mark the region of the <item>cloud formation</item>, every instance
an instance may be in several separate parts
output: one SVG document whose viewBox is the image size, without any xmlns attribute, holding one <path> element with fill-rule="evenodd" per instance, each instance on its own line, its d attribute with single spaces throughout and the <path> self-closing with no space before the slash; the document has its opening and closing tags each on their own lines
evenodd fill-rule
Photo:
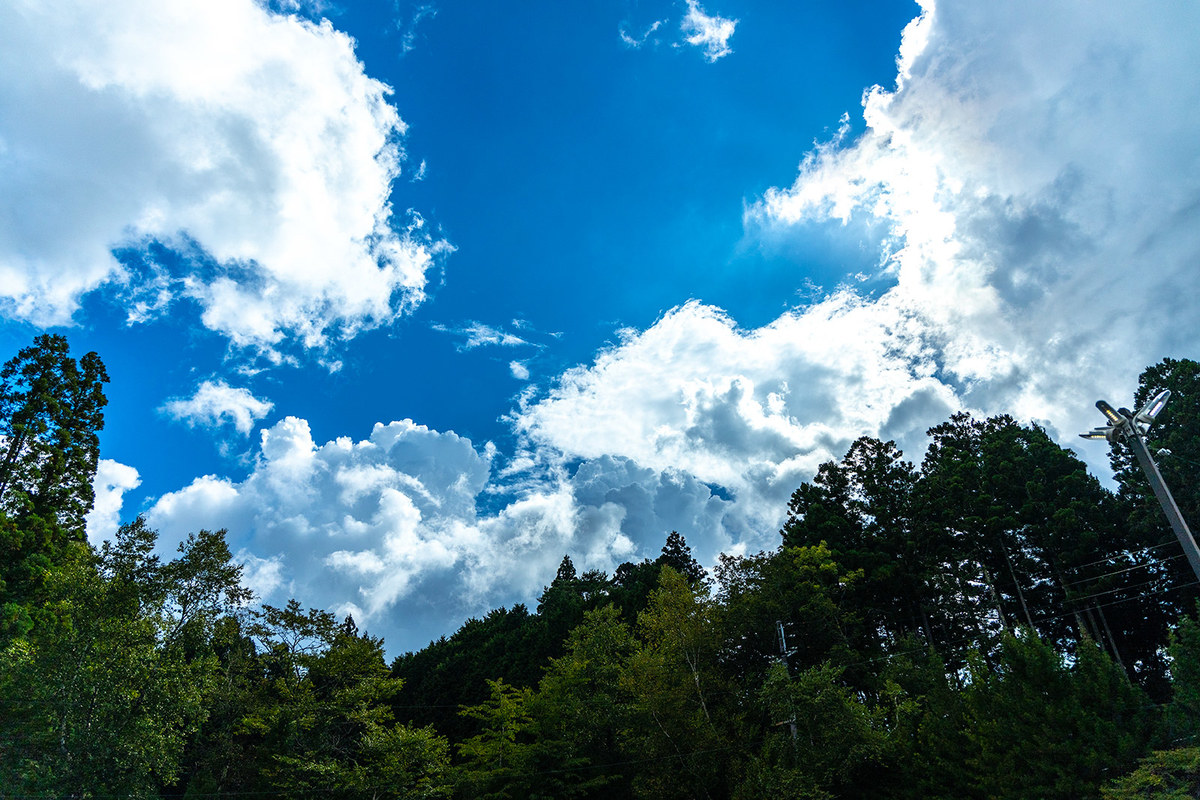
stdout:
<svg viewBox="0 0 1200 800">
<path fill-rule="evenodd" d="M 256 421 L 265 417 L 274 407 L 270 401 L 260 400 L 244 387 L 232 387 L 222 379 L 203 381 L 190 398 L 178 398 L 167 401 L 160 410 L 177 420 L 185 422 L 190 426 L 201 426 L 214 428 L 231 423 L 242 436 L 249 436 Z"/>
<path fill-rule="evenodd" d="M 680 28 L 685 37 L 685 41 L 690 45 L 702 48 L 706 60 L 710 63 L 730 54 L 734 51 L 727 43 L 734 33 L 738 20 L 725 18 L 718 15 L 708 15 L 697 0 L 687 0 L 688 11 L 682 20 Z"/>
<path fill-rule="evenodd" d="M 565 551 L 584 569 L 655 554 L 667 530 L 680 530 L 708 564 L 717 552 L 773 546 L 789 492 L 861 434 L 896 439 L 912 458 L 924 447 L 924 430 L 960 408 L 1042 421 L 1065 444 L 1094 423 L 1093 400 L 1129 398 L 1140 369 L 1166 355 L 1194 356 L 1199 324 L 1190 306 L 1200 287 L 1200 139 L 1200 54 L 1187 36 L 1200 22 L 1195 4 L 1090 8 L 1034 2 L 992 5 L 942 2 L 926 9 L 905 31 L 895 88 L 865 94 L 863 135 L 852 139 L 849 126 L 805 157 L 795 181 L 750 205 L 745 220 L 749 235 L 822 226 L 857 236 L 848 220 L 865 219 L 888 228 L 877 294 L 844 287 L 751 330 L 713 306 L 693 301 L 671 311 L 646 330 L 627 330 L 591 364 L 569 370 L 543 394 L 526 393 L 511 417 L 520 447 L 507 462 L 492 449 L 406 421 L 377 426 L 367 439 L 315 444 L 305 421 L 289 417 L 266 431 L 253 471 L 242 481 L 208 476 L 158 500 L 150 519 L 173 537 L 200 526 L 228 525 L 262 585 L 356 613 L 393 645 L 413 646 L 496 603 L 531 600 Z M 1105 452 L 1080 449 L 1101 470 Z"/>
<path fill-rule="evenodd" d="M 433 19 L 437 14 L 437 9 L 431 4 L 420 4 L 415 7 L 410 18 L 406 21 L 402 19 L 396 21 L 396 26 L 401 34 L 401 51 L 399 55 L 403 56 L 412 51 L 416 46 L 417 28 L 420 22 L 425 19 Z"/>
<path fill-rule="evenodd" d="M 876 304 L 906 317 L 908 336 L 929 352 L 941 381 L 954 388 L 968 407 L 1049 420 L 1065 437 L 1090 426 L 1097 396 L 1129 397 L 1140 369 L 1166 355 L 1193 355 L 1200 325 L 1186 307 L 1200 288 L 1200 171 L 1200 142 L 1190 133 L 1200 121 L 1200 84 L 1190 78 L 1200 70 L 1200 54 L 1180 32 L 1200 24 L 1200 10 L 1190 3 L 1167 3 L 1148 11 L 1111 3 L 1091 14 L 1068 4 L 1026 2 L 994 8 L 959 2 L 930 2 L 905 31 L 894 91 L 872 88 L 864 97 L 865 134 L 851 142 L 843 134 L 808 154 L 792 187 L 772 190 L 748 214 L 749 225 L 796 226 L 845 222 L 858 215 L 889 226 L 887 272 L 896 284 Z"/>
<path fill-rule="evenodd" d="M 461 352 L 488 345 L 509 347 L 529 345 L 533 344 L 518 336 L 480 322 L 473 321 L 459 327 L 451 327 L 440 324 L 433 325 L 433 329 L 452 335 L 461 339 L 455 348 Z"/>
<path fill-rule="evenodd" d="M 1130 396 L 1139 370 L 1166 355 L 1194 355 L 1200 324 L 1184 307 L 1200 288 L 1200 172 L 1179 173 L 1179 165 L 1200 163 L 1200 141 L 1186 134 L 1198 118 L 1200 84 L 1179 79 L 1200 72 L 1200 56 L 1179 33 L 1200 21 L 1200 11 L 1185 5 L 1166 6 L 1152 19 L 1122 8 L 1080 20 L 1077 8 L 1033 3 L 1019 9 L 946 2 L 930 6 L 905 30 L 895 90 L 872 89 L 864 97 L 865 134 L 850 140 L 848 118 L 837 136 L 808 154 L 792 187 L 771 190 L 745 214 L 749 236 L 811 226 L 839 227 L 857 217 L 887 227 L 880 276 L 886 287 L 872 297 L 848 284 L 755 330 L 744 330 L 718 308 L 694 302 L 671 311 L 645 331 L 623 331 L 619 344 L 563 375 L 544 397 L 527 397 L 513 422 L 534 449 L 582 459 L 627 458 L 658 472 L 674 468 L 723 490 L 746 527 L 734 540 L 752 547 L 772 542 L 789 493 L 824 460 L 840 457 L 854 438 L 867 434 L 897 441 L 911 459 L 921 457 L 926 429 L 960 409 L 1037 421 L 1069 447 L 1093 424 L 1095 398 Z M 1078 448 L 1101 475 L 1107 470 L 1105 450 Z M 856 236 L 861 227 L 845 225 L 842 236 Z"/>
<path fill-rule="evenodd" d="M 147 513 L 149 523 L 161 531 L 167 549 L 197 528 L 228 528 L 232 548 L 247 567 L 247 582 L 269 602 L 283 602 L 289 594 L 351 614 L 394 642 L 413 645 L 497 604 L 530 599 L 548 579 L 565 552 L 584 568 L 612 569 L 624 559 L 655 554 L 670 526 L 702 525 L 713 553 L 731 540 L 720 524 L 725 502 L 713 497 L 708 487 L 678 470 L 660 474 L 625 459 L 602 458 L 581 465 L 573 474 L 554 464 L 527 471 L 494 510 L 482 514 L 476 504 L 498 489 L 492 473 L 493 448 L 487 444 L 480 453 L 467 439 L 404 421 L 376 425 L 365 440 L 343 438 L 317 445 L 306 421 L 290 416 L 262 432 L 260 451 L 250 474 L 241 481 L 209 475 L 160 498 Z"/>
<path fill-rule="evenodd" d="M 347 338 L 362 329 L 387 323 L 423 301 L 427 271 L 447 246 L 429 234 L 417 213 L 395 214 L 389 202 L 390 187 L 402 168 L 405 125 L 387 99 L 390 88 L 364 74 L 351 38 L 329 25 L 273 13 L 252 0 L 104 3 L 79 0 L 63 4 L 6 3 L 0 12 L 0 183 L 0 313 L 41 326 L 69 323 L 83 295 L 105 285 L 117 288 L 134 322 L 154 317 L 183 297 L 199 305 L 203 324 L 239 345 L 275 355 L 286 340 L 321 348 L 332 333 Z"/>
<path fill-rule="evenodd" d="M 88 542 L 98 547 L 101 543 L 114 537 L 120 524 L 120 513 L 123 503 L 124 493 L 137 487 L 142 483 L 137 469 L 110 459 L 100 459 L 93 480 L 94 504 L 92 509 L 85 518 L 85 526 Z"/>
<path fill-rule="evenodd" d="M 515 379 L 525 381 L 530 378 L 530 371 L 525 363 L 517 360 L 512 360 L 509 364 L 510 373 Z"/>
<path fill-rule="evenodd" d="M 667 20 L 657 20 L 647 27 L 640 37 L 635 37 L 629 34 L 623 24 L 619 29 L 619 35 L 621 40 L 626 46 L 634 49 L 638 49 L 644 45 L 650 38 L 654 32 L 658 30 Z"/>
<path fill-rule="evenodd" d="M 927 421 L 943 418 L 960 406 L 954 391 L 935 378 L 937 366 L 928 351 L 905 335 L 906 321 L 898 308 L 870 303 L 846 290 L 809 309 L 794 311 L 757 330 L 742 330 L 721 310 L 695 302 L 671 311 L 645 332 L 625 331 L 619 345 L 599 355 L 593 365 L 568 370 L 546 397 L 525 404 L 515 417 L 517 429 L 535 445 L 576 458 L 624 457 L 657 471 L 677 470 L 729 492 L 747 523 L 741 534 L 753 546 L 770 546 L 791 493 L 826 460 L 840 457 L 857 436 L 881 434 L 915 450 L 922 446 Z"/>
</svg>

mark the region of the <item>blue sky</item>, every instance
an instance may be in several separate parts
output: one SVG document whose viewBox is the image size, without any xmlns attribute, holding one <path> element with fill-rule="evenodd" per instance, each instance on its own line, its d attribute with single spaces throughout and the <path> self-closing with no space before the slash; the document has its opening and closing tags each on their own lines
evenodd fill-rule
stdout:
<svg viewBox="0 0 1200 800">
<path fill-rule="evenodd" d="M 893 438 L 919 459 L 926 429 L 960 408 L 1039 422 L 1065 445 L 1093 422 L 1095 397 L 1127 398 L 1141 368 L 1165 356 L 1197 358 L 1195 313 L 1200 196 L 1200 61 L 1188 39 L 1200 13 L 1183 1 L 1133 13 L 1115 2 L 1082 12 L 1069 4 L 645 2 L 479 4 L 147 3 L 131 1 L 43 8 L 15 2 L 0 12 L 0 353 L 11 354 L 42 330 L 66 332 L 76 351 L 99 350 L 113 376 L 91 539 L 144 512 L 170 549 L 189 529 L 227 527 L 250 584 L 273 604 L 291 597 L 354 615 L 396 651 L 416 647 L 495 605 L 533 600 L 565 552 L 586 569 L 656 554 L 668 530 L 683 531 L 702 559 L 773 546 L 789 493 L 860 434 Z M 1103 451 L 1076 449 L 1105 478 Z"/>
</svg>

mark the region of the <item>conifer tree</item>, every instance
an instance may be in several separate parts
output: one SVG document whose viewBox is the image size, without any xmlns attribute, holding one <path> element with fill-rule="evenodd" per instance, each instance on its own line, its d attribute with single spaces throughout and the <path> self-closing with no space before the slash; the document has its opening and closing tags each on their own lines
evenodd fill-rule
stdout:
<svg viewBox="0 0 1200 800">
<path fill-rule="evenodd" d="M 12 517 L 33 514 L 52 518 L 73 538 L 82 538 L 85 515 L 90 511 L 93 500 L 92 482 L 99 456 L 99 432 L 103 427 L 103 409 L 107 402 L 102 387 L 109 379 L 100 357 L 92 351 L 77 361 L 69 355 L 69 345 L 63 335 L 41 335 L 0 368 L 0 508 Z"/>
<path fill-rule="evenodd" d="M 655 564 L 669 566 L 681 575 L 691 584 L 705 583 L 709 580 L 706 571 L 694 557 L 683 535 L 675 531 L 670 531 L 661 553 Z"/>
<path fill-rule="evenodd" d="M 66 339 L 58 335 L 41 335 L 0 368 L 0 637 L 27 632 L 33 624 L 29 608 L 54 565 L 63 561 L 68 545 L 85 541 L 85 516 L 92 508 L 94 496 L 92 483 L 99 456 L 98 434 L 103 426 L 104 385 L 109 378 L 97 353 L 89 353 L 78 361 L 71 357 Z"/>
</svg>

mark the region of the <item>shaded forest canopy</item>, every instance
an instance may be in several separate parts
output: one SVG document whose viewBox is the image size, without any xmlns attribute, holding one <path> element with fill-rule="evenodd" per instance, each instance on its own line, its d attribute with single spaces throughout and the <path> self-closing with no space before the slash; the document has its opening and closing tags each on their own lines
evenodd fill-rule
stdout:
<svg viewBox="0 0 1200 800">
<path fill-rule="evenodd" d="M 90 509 L 108 377 L 97 353 L 74 359 L 63 336 L 40 336 L 0 370 L 0 797 L 166 797 L 759 798 L 1158 798 L 1200 796 L 1200 651 L 1196 581 L 1131 454 L 1118 443 L 1111 452 L 1118 490 L 1111 493 L 1041 429 L 1003 416 L 982 420 L 962 413 L 933 428 L 923 462 L 907 463 L 895 444 L 864 437 L 792 495 L 777 549 L 748 556 L 723 556 L 711 574 L 695 561 L 683 536 L 670 531 L 658 558 L 580 574 L 567 555 L 534 607 L 501 608 L 387 665 L 382 640 L 294 599 L 280 608 L 255 603 L 220 531 L 198 530 L 169 561 L 155 556 L 156 533 L 138 518 L 99 549 L 87 545 L 83 519 Z M 1141 375 L 1135 403 L 1166 387 L 1174 397 L 1148 438 L 1186 519 L 1200 518 L 1200 364 L 1167 358 Z"/>
</svg>

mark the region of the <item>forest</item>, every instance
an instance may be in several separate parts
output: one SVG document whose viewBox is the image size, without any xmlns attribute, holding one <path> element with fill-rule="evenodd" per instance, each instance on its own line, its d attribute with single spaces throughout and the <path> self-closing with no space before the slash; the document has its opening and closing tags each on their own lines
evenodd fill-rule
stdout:
<svg viewBox="0 0 1200 800">
<path fill-rule="evenodd" d="M 981 419 L 962 412 L 930 430 L 924 459 L 910 464 L 894 443 L 862 437 L 792 494 L 776 549 L 700 566 L 680 533 L 666 531 L 658 558 L 580 574 L 567 554 L 533 607 L 499 608 L 389 665 L 381 639 L 298 598 L 274 608 L 245 590 L 223 531 L 196 530 L 169 560 L 156 555 L 157 534 L 139 517 L 98 549 L 87 544 L 84 516 L 91 510 L 108 376 L 96 352 L 74 358 L 64 337 L 43 334 L 0 369 L 0 797 L 522 798 L 1200 798 L 1200 587 L 1130 451 L 1111 445 L 1117 491 L 1110 491 L 1041 428 L 1003 416 Z M 1134 403 L 1170 388 L 1173 399 L 1147 438 L 1187 520 L 1200 520 L 1200 364 L 1166 359 L 1142 372 Z"/>
</svg>

